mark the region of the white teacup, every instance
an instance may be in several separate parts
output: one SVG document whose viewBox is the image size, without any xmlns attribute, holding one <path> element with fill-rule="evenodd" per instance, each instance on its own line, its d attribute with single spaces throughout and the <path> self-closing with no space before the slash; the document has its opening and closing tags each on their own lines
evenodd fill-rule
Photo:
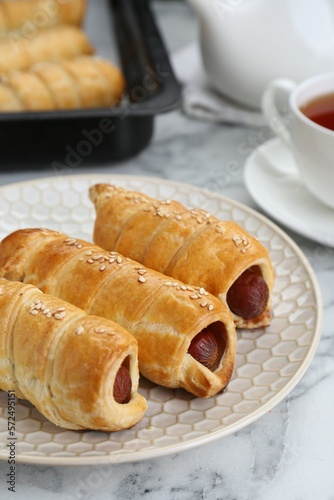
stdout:
<svg viewBox="0 0 334 500">
<path fill-rule="evenodd" d="M 263 93 L 262 108 L 269 126 L 282 141 L 290 148 L 293 153 L 300 176 L 308 190 L 319 200 L 334 209 L 334 131 L 316 123 L 306 116 L 300 109 L 308 103 L 322 96 L 334 93 L 334 73 L 328 73 L 310 78 L 298 84 L 286 79 L 280 79 L 272 81 Z M 287 113 L 281 114 L 277 104 L 278 98 L 283 99 L 282 107 Z M 295 175 L 296 171 L 287 172 L 286 166 L 282 164 L 282 173 Z"/>
</svg>

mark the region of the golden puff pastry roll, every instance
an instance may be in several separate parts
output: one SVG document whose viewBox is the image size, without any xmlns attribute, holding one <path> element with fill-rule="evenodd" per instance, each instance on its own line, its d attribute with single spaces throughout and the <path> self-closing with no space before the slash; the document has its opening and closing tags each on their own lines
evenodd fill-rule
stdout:
<svg viewBox="0 0 334 500">
<path fill-rule="evenodd" d="M 0 111 L 6 112 L 23 111 L 37 111 L 75 109 L 92 108 L 104 108 L 116 106 L 120 101 L 125 90 L 125 80 L 121 71 L 109 61 L 91 56 L 81 56 L 68 61 L 48 62 L 38 63 L 29 70 L 20 72 L 12 72 L 0 79 Z"/>
<path fill-rule="evenodd" d="M 53 231 L 42 229 L 22 229 L 8 235 L 0 244 L 0 275 L 8 279 L 34 284 L 46 293 L 51 293 L 83 309 L 89 314 L 99 315 L 114 320 L 134 335 L 138 342 L 139 371 L 149 380 L 165 387 L 176 388 L 182 387 L 196 396 L 209 397 L 221 391 L 228 383 L 232 375 L 236 348 L 236 333 L 232 318 L 225 305 L 202 288 L 187 286 L 179 281 L 173 280 L 155 271 L 146 269 L 141 265 L 114 252 L 110 253 L 93 244 Z"/>
<path fill-rule="evenodd" d="M 66 60 L 83 55 L 91 55 L 94 51 L 87 37 L 81 29 L 70 25 L 61 25 L 41 30 L 34 36 L 26 37 L 22 36 L 12 37 L 7 37 L 0 39 L 0 76 L 15 71 L 26 70 L 39 62 L 46 61 L 56 61 L 64 59 Z"/>
<path fill-rule="evenodd" d="M 118 324 L 100 317 L 90 316 L 74 306 L 53 296 L 44 294 L 34 286 L 0 279 L 0 390 L 14 391 L 17 397 L 29 400 L 49 420 L 59 426 L 69 429 L 92 429 L 104 431 L 116 431 L 131 427 L 141 420 L 146 408 L 146 400 L 137 392 L 139 375 L 137 357 L 138 347 L 135 338 Z"/>
<path fill-rule="evenodd" d="M 94 242 L 108 251 L 114 250 L 139 262 L 146 266 L 189 284 L 203 287 L 227 305 L 232 313 L 236 326 L 249 329 L 269 325 L 271 316 L 271 298 L 274 281 L 274 271 L 268 251 L 259 241 L 234 222 L 219 220 L 207 211 L 199 209 L 187 210 L 180 202 L 169 200 L 156 200 L 138 192 L 128 191 L 120 187 L 106 184 L 100 184 L 90 187 L 90 197 L 96 208 L 96 217 L 94 231 Z"/>
<path fill-rule="evenodd" d="M 15 31 L 21 31 L 22 35 L 28 36 L 40 29 L 45 28 L 52 25 L 65 24 L 81 25 L 86 11 L 86 0 L 0 0 L 0 36 L 4 36 L 9 33 Z"/>
</svg>

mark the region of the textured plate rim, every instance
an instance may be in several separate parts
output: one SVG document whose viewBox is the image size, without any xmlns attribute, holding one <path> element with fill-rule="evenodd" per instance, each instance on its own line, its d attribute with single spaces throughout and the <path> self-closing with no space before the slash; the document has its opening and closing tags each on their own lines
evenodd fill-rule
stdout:
<svg viewBox="0 0 334 500">
<path fill-rule="evenodd" d="M 249 425 L 271 410 L 287 396 L 303 377 L 309 367 L 314 356 L 321 336 L 323 320 L 323 311 L 321 291 L 315 272 L 304 253 L 288 234 L 267 217 L 248 206 L 238 201 L 221 194 L 187 183 L 149 176 L 92 173 L 68 175 L 60 178 L 52 176 L 42 177 L 14 183 L 10 183 L 0 186 L 0 195 L 7 189 L 44 182 L 53 182 L 63 180 L 73 181 L 78 178 L 90 183 L 103 182 L 113 182 L 130 180 L 136 183 L 149 182 L 153 184 L 160 184 L 201 194 L 209 198 L 214 198 L 251 215 L 269 227 L 287 243 L 303 264 L 308 275 L 314 294 L 317 315 L 312 340 L 309 344 L 307 354 L 298 369 L 285 385 L 269 400 L 258 408 L 236 422 L 200 437 L 160 448 L 151 448 L 138 451 L 123 453 L 117 452 L 99 456 L 73 457 L 61 456 L 55 457 L 36 455 L 28 455 L 16 454 L 17 463 L 60 466 L 69 465 L 76 465 L 113 464 L 141 461 L 164 456 L 183 451 L 206 444 L 238 431 Z M 0 461 L 5 461 L 8 457 L 0 456 Z"/>
</svg>

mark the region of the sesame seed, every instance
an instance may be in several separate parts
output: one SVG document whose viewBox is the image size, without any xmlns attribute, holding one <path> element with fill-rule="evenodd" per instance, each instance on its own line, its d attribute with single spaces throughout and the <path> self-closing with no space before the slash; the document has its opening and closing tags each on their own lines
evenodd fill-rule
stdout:
<svg viewBox="0 0 334 500">
<path fill-rule="evenodd" d="M 91 259 L 88 259 L 86 262 L 90 264 L 93 264 L 95 262 Z"/>
<path fill-rule="evenodd" d="M 96 328 L 95 331 L 97 333 L 105 333 L 106 331 L 106 329 L 104 328 Z"/>
<path fill-rule="evenodd" d="M 49 312 L 46 314 L 47 318 L 51 318 L 52 315 L 51 312 Z"/>
<path fill-rule="evenodd" d="M 86 256 L 90 256 L 93 255 L 93 252 L 89 250 L 90 251 L 86 251 L 85 254 Z"/>
<path fill-rule="evenodd" d="M 30 312 L 30 314 L 34 315 L 38 315 L 38 310 L 34 309 L 31 309 Z"/>
<path fill-rule="evenodd" d="M 117 264 L 121 264 L 123 261 L 123 259 L 119 256 L 117 256 L 116 260 Z"/>
<path fill-rule="evenodd" d="M 43 314 L 48 315 L 46 314 L 50 313 L 50 308 L 46 308 L 45 310 L 44 308 Z"/>
<path fill-rule="evenodd" d="M 208 307 L 209 311 L 212 311 L 214 309 L 214 305 L 212 304 L 211 303 Z"/>
<path fill-rule="evenodd" d="M 139 276 L 138 279 L 139 282 L 144 283 L 148 280 L 143 276 Z"/>
<path fill-rule="evenodd" d="M 179 286 L 179 283 L 178 282 L 174 282 L 173 281 L 172 286 L 175 287 Z"/>
<path fill-rule="evenodd" d="M 39 304 L 41 302 L 40 299 L 36 299 L 34 303 L 37 304 Z"/>
<path fill-rule="evenodd" d="M 82 325 L 81 325 L 77 328 L 76 333 L 78 335 L 80 335 L 84 333 L 84 329 Z"/>
<path fill-rule="evenodd" d="M 241 248 L 241 252 L 244 253 L 246 253 L 246 248 Z"/>
<path fill-rule="evenodd" d="M 241 240 L 240 236 L 234 236 L 232 239 L 236 246 L 239 246 L 242 242 L 242 238 Z"/>
<path fill-rule="evenodd" d="M 138 270 L 138 274 L 143 275 L 147 273 L 147 270 L 143 269 L 139 269 L 141 270 Z"/>
<path fill-rule="evenodd" d="M 164 285 L 168 286 L 172 286 L 172 282 L 168 281 L 164 283 L 166 284 Z"/>
<path fill-rule="evenodd" d="M 82 258 L 81 256 L 79 259 L 80 262 L 83 262 L 84 260 L 83 256 Z"/>
<path fill-rule="evenodd" d="M 200 297 L 196 294 L 194 294 L 189 297 L 194 300 L 195 300 L 199 298 Z"/>
<path fill-rule="evenodd" d="M 65 243 L 69 246 L 73 245 L 77 243 L 75 239 L 68 239 L 64 241 L 66 242 Z"/>
<path fill-rule="evenodd" d="M 66 312 L 58 312 L 54 314 L 55 319 L 59 320 L 63 319 L 66 315 Z"/>
<path fill-rule="evenodd" d="M 61 312 L 65 311 L 65 307 L 58 307 L 57 310 L 57 312 Z"/>
<path fill-rule="evenodd" d="M 82 249 L 82 244 L 78 243 L 77 245 L 76 243 L 76 247 L 79 249 Z"/>
<path fill-rule="evenodd" d="M 35 310 L 37 310 L 41 309 L 41 305 L 42 307 L 41 303 L 39 303 L 35 305 Z"/>
<path fill-rule="evenodd" d="M 191 286 L 187 286 L 186 289 L 189 291 L 193 291 L 193 288 Z"/>
<path fill-rule="evenodd" d="M 200 302 L 200 306 L 202 307 L 206 307 L 207 306 L 207 302 L 203 300 L 203 301 Z"/>
<path fill-rule="evenodd" d="M 101 265 L 103 266 L 100 266 L 99 270 L 102 271 L 104 271 L 106 269 L 106 265 Z"/>
<path fill-rule="evenodd" d="M 109 263 L 111 264 L 115 262 L 116 258 L 115 260 L 115 257 L 113 257 L 109 259 Z"/>
<path fill-rule="evenodd" d="M 184 285 L 181 285 L 180 289 L 181 287 L 181 290 L 186 291 L 187 289 L 188 288 Z"/>
<path fill-rule="evenodd" d="M 0 288 L 0 295 L 4 294 L 3 293 L 3 288 Z"/>
<path fill-rule="evenodd" d="M 176 217 L 176 221 L 177 219 L 178 221 L 182 220 L 182 216 L 180 215 L 176 215 L 175 219 Z"/>
</svg>

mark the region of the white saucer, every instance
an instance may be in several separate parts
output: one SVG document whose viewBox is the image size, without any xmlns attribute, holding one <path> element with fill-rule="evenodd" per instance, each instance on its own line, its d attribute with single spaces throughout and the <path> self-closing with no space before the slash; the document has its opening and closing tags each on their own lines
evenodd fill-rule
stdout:
<svg viewBox="0 0 334 500">
<path fill-rule="evenodd" d="M 282 170 L 283 166 L 295 168 L 293 156 L 280 140 L 276 138 L 267 142 L 255 150 L 246 161 L 244 169 L 244 178 L 246 186 L 251 196 L 264 211 L 279 222 L 298 233 L 322 244 L 334 247 L 334 211 L 324 205 L 310 194 L 304 186 L 302 180 L 298 174 L 291 176 L 282 174 L 275 170 L 275 164 L 280 164 Z"/>
</svg>

